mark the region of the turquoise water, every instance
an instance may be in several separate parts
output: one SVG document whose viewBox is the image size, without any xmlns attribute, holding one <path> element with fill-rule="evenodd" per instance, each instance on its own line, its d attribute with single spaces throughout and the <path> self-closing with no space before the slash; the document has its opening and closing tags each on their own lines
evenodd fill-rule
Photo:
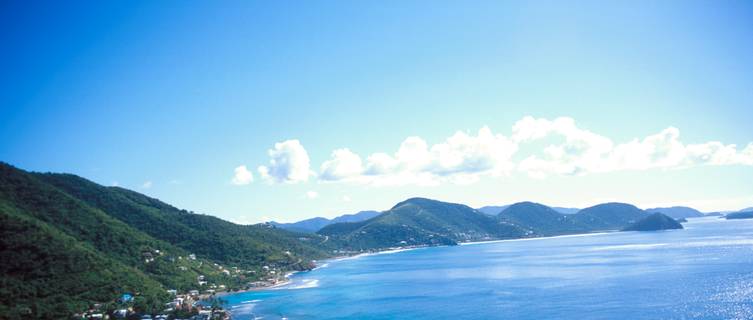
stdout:
<svg viewBox="0 0 753 320">
<path fill-rule="evenodd" d="M 253 315 L 267 319 L 390 319 L 753 319 L 753 220 L 726 221 L 714 218 L 699 218 L 685 223 L 686 230 L 654 232 L 629 232 L 508 241 L 447 247 L 428 248 L 330 261 L 314 271 L 293 275 L 291 285 L 276 289 L 236 294 L 225 297 L 235 319 L 247 319 Z"/>
</svg>

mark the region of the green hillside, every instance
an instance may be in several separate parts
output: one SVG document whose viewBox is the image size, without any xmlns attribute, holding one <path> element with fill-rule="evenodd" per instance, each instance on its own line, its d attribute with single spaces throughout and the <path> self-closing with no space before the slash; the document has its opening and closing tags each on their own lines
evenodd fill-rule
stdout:
<svg viewBox="0 0 753 320">
<path fill-rule="evenodd" d="M 613 202 L 596 205 L 582 210 L 572 216 L 576 223 L 588 226 L 591 230 L 618 230 L 623 228 L 628 225 L 638 221 L 648 216 L 648 213 L 630 204 Z"/>
<path fill-rule="evenodd" d="M 530 230 L 536 235 L 542 236 L 586 232 L 592 230 L 592 227 L 582 222 L 575 219 L 573 215 L 567 215 L 560 213 L 549 207 L 541 204 L 530 202 L 521 202 L 509 206 L 499 213 L 498 217 L 503 220 Z"/>
<path fill-rule="evenodd" d="M 0 262 L 0 274 L 2 274 L 0 290 L 0 318 L 18 319 L 25 318 L 66 318 L 77 312 L 84 310 L 92 303 L 107 303 L 123 292 L 140 293 L 139 298 L 143 302 L 142 309 L 157 305 L 167 298 L 167 294 L 160 284 L 137 269 L 129 267 L 108 257 L 104 254 L 47 224 L 23 214 L 3 200 L 0 204 Z"/>
<path fill-rule="evenodd" d="M 73 311 L 82 311 L 90 303 L 111 301 L 120 294 L 126 292 L 139 292 L 146 303 L 142 307 L 153 307 L 166 298 L 166 293 L 158 281 L 146 275 L 142 255 L 144 251 L 161 250 L 165 252 L 177 251 L 168 244 L 153 239 L 95 209 L 91 208 L 51 186 L 44 184 L 32 175 L 0 163 L 0 214 L 2 218 L 2 291 L 2 314 L 28 313 L 27 318 L 53 318 L 65 315 L 70 316 Z"/>
<path fill-rule="evenodd" d="M 166 288 L 181 291 L 209 289 L 209 285 L 224 285 L 227 289 L 242 288 L 246 283 L 268 276 L 263 265 L 278 270 L 277 275 L 290 270 L 304 270 L 313 266 L 311 259 L 328 257 L 336 240 L 322 244 L 326 238 L 318 235 L 292 233 L 265 225 L 247 226 L 237 225 L 211 216 L 194 214 L 175 208 L 157 200 L 122 188 L 104 187 L 74 175 L 31 173 L 0 163 L 0 212 L 2 219 L 2 269 L 0 315 L 32 312 L 25 318 L 50 318 L 52 313 L 70 315 L 93 303 L 110 302 L 124 292 L 137 293 L 137 309 L 160 311 L 166 298 Z M 198 284 L 198 275 L 204 276 L 206 283 Z"/>
<path fill-rule="evenodd" d="M 178 209 L 156 199 L 120 187 L 105 187 L 73 175 L 63 174 L 38 174 L 40 178 L 63 190 L 91 206 L 96 207 L 131 226 L 157 239 L 163 240 L 192 253 L 223 264 L 229 264 L 245 268 L 268 264 L 286 265 L 291 269 L 302 269 L 310 266 L 298 262 L 326 257 L 327 253 L 316 246 L 324 238 L 311 234 L 302 234 L 275 229 L 262 225 L 246 226 L 234 224 L 209 215 L 202 215 Z M 288 255 L 285 251 L 293 253 Z M 299 239 L 305 238 L 306 242 Z"/>
<path fill-rule="evenodd" d="M 318 233 L 342 240 L 350 250 L 367 250 L 399 246 L 455 244 L 459 242 L 524 237 L 527 231 L 516 225 L 490 217 L 462 204 L 456 204 L 421 198 L 412 198 L 399 203 L 389 210 L 376 217 L 365 221 L 354 223 L 337 223 L 325 227 Z"/>
</svg>

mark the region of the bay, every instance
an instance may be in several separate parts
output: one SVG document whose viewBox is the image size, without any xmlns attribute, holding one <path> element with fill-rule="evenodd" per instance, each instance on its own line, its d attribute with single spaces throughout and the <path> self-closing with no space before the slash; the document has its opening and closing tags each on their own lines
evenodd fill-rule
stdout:
<svg viewBox="0 0 753 320">
<path fill-rule="evenodd" d="M 327 261 L 318 269 L 293 275 L 290 284 L 279 288 L 234 294 L 223 297 L 234 318 L 294 319 L 753 319 L 753 220 L 730 221 L 709 217 L 688 220 L 684 230 L 652 232 L 621 232 L 480 243 L 457 246 L 425 248 Z"/>
</svg>

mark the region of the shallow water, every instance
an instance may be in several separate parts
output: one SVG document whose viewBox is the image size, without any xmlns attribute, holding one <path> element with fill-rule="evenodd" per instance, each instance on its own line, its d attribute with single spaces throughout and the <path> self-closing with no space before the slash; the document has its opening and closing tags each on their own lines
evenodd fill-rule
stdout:
<svg viewBox="0 0 753 320">
<path fill-rule="evenodd" d="M 332 261 L 317 270 L 293 275 L 291 284 L 276 289 L 224 296 L 235 319 L 248 319 L 252 315 L 266 319 L 389 319 L 712 319 L 753 319 L 753 220 L 724 220 L 713 218 L 689 219 L 684 230 L 653 232 L 629 232 L 508 241 L 448 247 L 427 248 Z"/>
</svg>

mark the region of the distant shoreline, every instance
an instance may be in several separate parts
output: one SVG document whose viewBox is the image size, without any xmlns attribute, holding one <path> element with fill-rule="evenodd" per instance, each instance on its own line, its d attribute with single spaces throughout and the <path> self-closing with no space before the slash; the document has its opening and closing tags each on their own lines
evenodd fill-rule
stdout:
<svg viewBox="0 0 753 320">
<path fill-rule="evenodd" d="M 229 292 L 228 291 L 216 293 L 214 297 L 221 297 L 229 295 L 250 292 L 254 292 L 279 289 L 292 283 L 291 277 L 296 274 L 301 273 L 310 272 L 320 268 L 326 267 L 330 262 L 357 259 L 364 257 L 383 254 L 390 254 L 420 249 L 442 247 L 450 247 L 450 245 L 427 246 L 419 246 L 403 248 L 389 248 L 384 250 L 371 252 L 366 252 L 353 255 L 344 255 L 322 260 L 316 262 L 316 267 L 310 270 L 288 272 L 284 277 L 284 281 L 270 286 L 258 287 Z M 505 239 L 465 242 L 458 243 L 458 246 L 476 245 L 494 243 L 548 239 L 563 238 L 578 237 L 598 235 L 609 234 L 617 232 L 618 230 L 612 231 L 574 234 L 551 236 L 534 237 L 528 238 Z"/>
<path fill-rule="evenodd" d="M 229 292 L 224 292 L 216 293 L 214 297 L 221 297 L 234 294 L 280 289 L 292 283 L 291 277 L 295 274 L 309 272 L 325 267 L 331 262 L 355 259 L 370 256 L 384 254 L 391 254 L 401 252 L 427 248 L 444 247 L 450 247 L 449 245 L 431 246 L 421 246 L 402 248 L 391 248 L 379 251 L 359 253 L 360 254 L 339 256 L 319 261 L 316 262 L 316 267 L 310 270 L 289 272 L 284 277 L 284 281 L 273 285 L 261 287 L 257 287 Z M 458 243 L 459 246 L 476 245 L 494 243 L 548 239 L 578 237 L 589 236 L 608 234 L 618 232 L 618 230 L 612 231 L 575 234 L 524 238 L 491 240 L 467 242 L 462 242 Z"/>
<path fill-rule="evenodd" d="M 548 236 L 535 237 L 523 238 L 507 239 L 491 240 L 480 241 L 466 242 L 458 243 L 459 246 L 474 245 L 491 243 L 525 241 L 536 240 L 559 238 L 581 237 L 588 236 L 608 234 L 619 232 L 619 230 L 615 230 L 611 231 L 607 231 L 586 233 L 568 234 L 564 235 Z"/>
</svg>

